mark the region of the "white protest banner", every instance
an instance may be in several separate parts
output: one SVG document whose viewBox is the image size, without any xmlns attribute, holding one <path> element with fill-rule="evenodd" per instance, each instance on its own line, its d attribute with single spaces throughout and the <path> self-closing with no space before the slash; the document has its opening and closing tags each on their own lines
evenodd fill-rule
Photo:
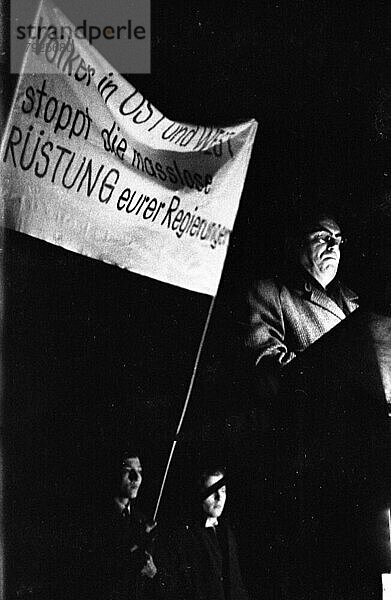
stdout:
<svg viewBox="0 0 391 600">
<path fill-rule="evenodd" d="M 40 35 L 29 42 L 3 141 L 1 153 L 5 226 L 76 252 L 164 282 L 214 296 L 217 290 L 243 186 L 257 126 L 254 120 L 230 127 L 210 127 L 178 123 L 167 118 L 122 77 L 85 39 L 72 35 L 72 24 L 59 9 L 44 1 L 39 14 Z"/>
</svg>

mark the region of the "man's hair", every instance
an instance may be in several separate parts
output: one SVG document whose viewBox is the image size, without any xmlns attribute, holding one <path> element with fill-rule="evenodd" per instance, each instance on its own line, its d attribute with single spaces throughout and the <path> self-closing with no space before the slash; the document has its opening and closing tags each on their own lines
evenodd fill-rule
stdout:
<svg viewBox="0 0 391 600">
<path fill-rule="evenodd" d="M 133 458 L 137 458 L 141 461 L 141 457 L 140 453 L 137 448 L 132 448 L 130 449 L 126 449 L 122 451 L 118 454 L 117 461 L 118 466 L 122 466 L 124 462 L 128 459 Z"/>
<path fill-rule="evenodd" d="M 330 210 L 324 209 L 316 210 L 304 210 L 292 216 L 289 222 L 289 229 L 286 231 L 284 243 L 284 261 L 286 267 L 297 264 L 297 260 L 298 254 L 305 243 L 306 236 L 315 229 L 319 222 L 326 219 L 333 220 L 336 224 L 341 225 L 341 218 Z"/>
<path fill-rule="evenodd" d="M 224 478 L 226 474 L 226 471 L 224 467 L 216 466 L 217 467 L 208 468 L 203 470 L 200 474 L 197 481 L 197 485 L 200 492 L 201 491 L 205 489 L 205 484 L 208 478 L 212 476 L 222 475 Z"/>
<path fill-rule="evenodd" d="M 308 215 L 302 222 L 302 233 L 305 234 L 309 233 L 314 230 L 314 226 L 315 227 L 322 221 L 327 220 L 331 220 L 335 222 L 333 223 L 339 224 L 340 220 L 338 217 L 330 212 L 319 212 L 312 215 Z"/>
<path fill-rule="evenodd" d="M 325 210 L 305 211 L 299 214 L 294 220 L 290 222 L 290 236 L 298 240 L 302 240 L 309 233 L 315 229 L 319 222 L 327 219 L 333 221 L 337 224 L 340 224 L 341 219 L 330 211 Z"/>
</svg>

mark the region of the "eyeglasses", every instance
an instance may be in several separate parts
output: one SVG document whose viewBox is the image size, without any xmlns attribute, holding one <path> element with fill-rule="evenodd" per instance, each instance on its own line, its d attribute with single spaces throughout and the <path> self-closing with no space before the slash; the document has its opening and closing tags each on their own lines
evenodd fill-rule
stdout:
<svg viewBox="0 0 391 600">
<path fill-rule="evenodd" d="M 346 243 L 346 239 L 341 236 L 336 237 L 329 233 L 325 232 L 319 232 L 312 234 L 310 234 L 309 238 L 312 243 L 319 244 L 325 244 L 328 246 L 340 246 Z"/>
</svg>

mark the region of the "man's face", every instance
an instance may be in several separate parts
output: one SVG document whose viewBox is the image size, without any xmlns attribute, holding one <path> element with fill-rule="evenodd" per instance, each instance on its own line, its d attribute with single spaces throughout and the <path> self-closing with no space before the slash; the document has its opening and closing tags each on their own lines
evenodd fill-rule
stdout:
<svg viewBox="0 0 391 600">
<path fill-rule="evenodd" d="M 220 517 L 224 509 L 226 498 L 226 487 L 222 486 L 209 496 L 205 498 L 202 505 L 204 511 L 208 517 L 212 517 L 216 518 Z M 221 473 L 217 475 L 212 475 L 207 478 L 205 482 L 205 487 L 210 487 L 218 481 L 224 477 Z"/>
<path fill-rule="evenodd" d="M 121 497 L 132 499 L 136 498 L 142 481 L 142 469 L 140 461 L 138 457 L 129 457 L 123 461 L 121 472 L 121 481 L 120 485 Z"/>
<path fill-rule="evenodd" d="M 318 222 L 307 236 L 300 253 L 300 263 L 307 271 L 325 287 L 333 280 L 337 273 L 340 257 L 340 245 L 342 241 L 342 236 L 340 228 L 331 218 L 324 218 Z"/>
</svg>

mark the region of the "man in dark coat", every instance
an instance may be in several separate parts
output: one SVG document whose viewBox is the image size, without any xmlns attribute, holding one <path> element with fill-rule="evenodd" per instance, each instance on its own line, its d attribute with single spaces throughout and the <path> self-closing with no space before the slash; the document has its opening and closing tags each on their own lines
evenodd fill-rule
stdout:
<svg viewBox="0 0 391 600">
<path fill-rule="evenodd" d="M 343 239 L 341 229 L 333 218 L 321 215 L 308 220 L 302 225 L 288 250 L 290 261 L 285 273 L 274 278 L 257 281 L 249 295 L 249 326 L 246 337 L 246 345 L 253 352 L 256 365 L 274 371 L 287 364 L 297 355 L 338 324 L 358 307 L 358 296 L 336 279 L 340 258 L 340 252 Z"/>
<path fill-rule="evenodd" d="M 248 600 L 248 596 L 243 584 L 234 534 L 226 519 L 222 518 L 226 497 L 225 475 L 223 469 L 207 470 L 202 474 L 196 500 L 196 516 L 189 523 L 179 526 L 170 532 L 167 542 L 163 544 L 158 560 L 161 597 L 170 600 Z"/>
<path fill-rule="evenodd" d="M 111 497 L 105 505 L 96 510 L 93 519 L 94 539 L 91 545 L 90 568 L 86 570 L 86 575 L 91 577 L 87 584 L 90 594 L 101 600 L 144 600 L 154 597 L 154 580 L 157 570 L 152 555 L 151 537 L 154 524 L 149 524 L 137 506 L 137 496 L 142 480 L 142 469 L 139 456 L 127 453 L 120 461 Z"/>
</svg>

